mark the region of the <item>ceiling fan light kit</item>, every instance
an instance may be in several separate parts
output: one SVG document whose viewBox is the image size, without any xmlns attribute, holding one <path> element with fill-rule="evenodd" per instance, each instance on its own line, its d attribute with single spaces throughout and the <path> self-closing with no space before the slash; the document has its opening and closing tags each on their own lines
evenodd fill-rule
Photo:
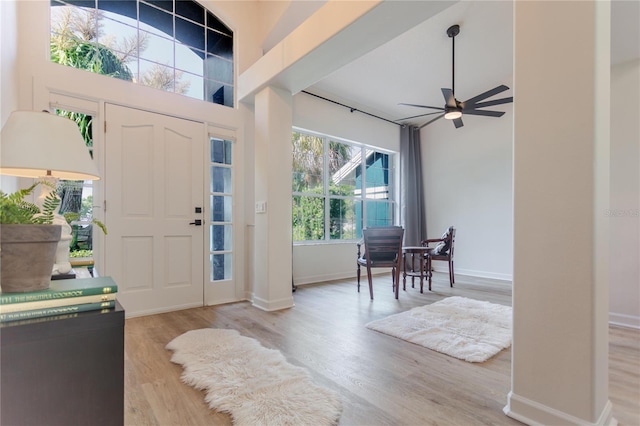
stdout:
<svg viewBox="0 0 640 426">
<path fill-rule="evenodd" d="M 478 95 L 463 102 L 458 101 L 455 96 L 455 38 L 460 32 L 460 25 L 452 25 L 447 29 L 446 33 L 452 40 L 452 84 L 451 89 L 445 88 L 441 89 L 445 102 L 445 107 L 439 107 L 415 104 L 401 103 L 400 105 L 437 110 L 439 112 L 434 112 L 411 116 L 398 120 L 400 121 L 430 115 L 439 114 L 438 116 L 421 125 L 420 129 L 444 117 L 445 119 L 452 120 L 455 128 L 463 127 L 462 117 L 464 114 L 491 117 L 501 117 L 506 112 L 498 111 L 482 110 L 481 108 L 509 103 L 513 102 L 513 97 L 504 98 L 487 101 L 484 100 L 509 89 L 506 85 L 501 85 Z"/>
<path fill-rule="evenodd" d="M 457 108 L 447 108 L 443 118 L 451 120 L 456 119 L 462 117 L 462 111 Z"/>
</svg>

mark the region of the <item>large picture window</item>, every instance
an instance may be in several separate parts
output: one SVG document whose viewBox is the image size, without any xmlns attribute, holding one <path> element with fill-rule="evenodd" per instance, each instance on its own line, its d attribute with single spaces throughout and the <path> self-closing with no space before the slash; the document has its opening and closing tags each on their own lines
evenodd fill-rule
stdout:
<svg viewBox="0 0 640 426">
<path fill-rule="evenodd" d="M 351 240 L 362 238 L 362 227 L 394 225 L 395 199 L 393 192 L 395 173 L 393 153 L 380 151 L 356 144 L 308 132 L 294 131 L 292 135 L 293 165 L 292 187 L 293 199 L 293 216 L 292 221 L 294 242 L 311 241 Z"/>
<path fill-rule="evenodd" d="M 230 106 L 234 104 L 233 32 L 210 12 L 195 1 L 185 0 L 51 0 L 51 33 L 50 38 L 51 60 L 54 62 L 210 102 Z"/>
</svg>

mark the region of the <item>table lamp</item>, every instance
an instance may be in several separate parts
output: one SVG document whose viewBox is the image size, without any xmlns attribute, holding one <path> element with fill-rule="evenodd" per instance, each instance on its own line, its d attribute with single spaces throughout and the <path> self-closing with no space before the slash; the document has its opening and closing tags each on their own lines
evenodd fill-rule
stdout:
<svg viewBox="0 0 640 426">
<path fill-rule="evenodd" d="M 75 122 L 67 118 L 46 112 L 22 111 L 13 111 L 1 131 L 0 142 L 0 174 L 46 180 L 56 186 L 58 179 L 71 180 L 99 180 L 99 174 L 86 145 Z M 56 251 L 55 262 L 52 275 L 66 275 L 72 270 L 69 261 L 69 245 L 71 238 L 71 228 L 57 209 L 54 224 L 62 225 L 62 235 Z M 40 201 L 44 198 L 51 189 L 41 184 Z"/>
</svg>

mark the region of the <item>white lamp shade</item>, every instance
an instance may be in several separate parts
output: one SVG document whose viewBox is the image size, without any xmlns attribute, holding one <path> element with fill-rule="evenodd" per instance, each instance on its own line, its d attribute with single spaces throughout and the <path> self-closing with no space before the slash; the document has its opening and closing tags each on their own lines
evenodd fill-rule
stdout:
<svg viewBox="0 0 640 426">
<path fill-rule="evenodd" d="M 99 180 L 99 173 L 96 166 L 92 160 L 86 145 L 75 122 L 67 118 L 45 112 L 21 111 L 13 111 L 2 129 L 0 139 L 0 174 L 24 177 L 37 178 L 50 175 L 56 178 L 68 180 Z"/>
</svg>

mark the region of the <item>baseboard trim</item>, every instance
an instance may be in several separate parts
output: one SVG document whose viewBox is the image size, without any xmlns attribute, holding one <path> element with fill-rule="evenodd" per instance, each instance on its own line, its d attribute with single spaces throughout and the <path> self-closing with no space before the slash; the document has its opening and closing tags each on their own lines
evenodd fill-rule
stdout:
<svg viewBox="0 0 640 426">
<path fill-rule="evenodd" d="M 609 315 L 609 324 L 622 327 L 636 329 L 640 329 L 640 316 L 636 316 L 623 314 L 619 314 L 610 312 Z"/>
<path fill-rule="evenodd" d="M 595 422 L 589 422 L 532 400 L 517 395 L 509 391 L 507 405 L 503 408 L 503 412 L 509 417 L 513 418 L 528 425 L 535 426 L 541 426 L 555 424 L 589 426 L 617 426 L 618 422 L 613 416 L 611 402 L 607 401 L 597 421 Z"/>
<path fill-rule="evenodd" d="M 254 294 L 251 300 L 253 306 L 264 311 L 268 311 L 268 312 L 281 310 L 290 308 L 294 306 L 293 296 L 288 297 L 277 300 L 266 300 L 258 297 Z"/>
<path fill-rule="evenodd" d="M 456 275 L 460 274 L 461 275 L 476 277 L 508 281 L 512 281 L 513 277 L 511 274 L 496 273 L 492 272 L 463 269 L 456 268 L 454 263 L 454 274 Z M 443 262 L 437 262 L 438 264 L 436 266 L 434 261 L 433 271 L 439 272 L 448 274 L 448 266 Z"/>
</svg>

